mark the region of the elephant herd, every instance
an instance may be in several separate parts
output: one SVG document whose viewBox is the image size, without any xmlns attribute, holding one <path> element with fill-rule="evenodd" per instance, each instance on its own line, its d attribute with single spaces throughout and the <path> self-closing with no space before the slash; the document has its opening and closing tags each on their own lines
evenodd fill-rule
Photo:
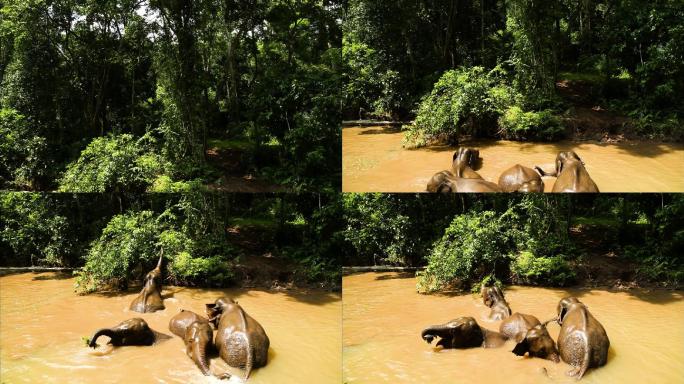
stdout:
<svg viewBox="0 0 684 384">
<path fill-rule="evenodd" d="M 558 153 L 555 163 L 555 170 L 546 170 L 537 165 L 533 169 L 517 164 L 506 170 L 499 177 L 498 184 L 484 180 L 475 170 L 481 160 L 477 149 L 461 147 L 452 157 L 452 169 L 441 171 L 432 176 L 427 185 L 427 191 L 444 193 L 455 192 L 477 193 L 490 192 L 544 192 L 544 183 L 541 176 L 552 176 L 556 178 L 551 192 L 579 192 L 598 193 L 599 189 L 585 168 L 584 163 L 574 151 L 566 151 Z"/>
<path fill-rule="evenodd" d="M 231 367 L 245 368 L 245 379 L 249 378 L 252 369 L 266 366 L 270 341 L 261 325 L 244 311 L 236 301 L 226 297 L 220 297 L 213 303 L 205 305 L 206 317 L 184 309 L 169 320 L 169 331 L 183 339 L 188 357 L 193 361 L 204 375 L 211 376 L 212 372 L 209 368 L 208 355 L 214 351 Z M 171 337 L 152 330 L 143 318 L 131 318 L 113 327 L 96 330 L 89 342 L 89 347 L 96 348 L 99 336 L 106 336 L 110 338 L 109 344 L 116 346 L 127 346 L 131 345 L 148 346 Z M 142 290 L 130 305 L 130 310 L 143 313 L 153 312 L 165 309 L 161 295 L 162 285 L 162 274 L 161 267 L 163 255 L 160 255 L 156 268 L 146 275 Z M 226 372 L 215 376 L 221 379 L 227 379 L 232 376 Z M 214 339 L 213 329 L 217 331 Z"/>
<path fill-rule="evenodd" d="M 483 287 L 481 292 L 485 305 L 492 309 L 488 317 L 492 320 L 502 320 L 498 332 L 480 327 L 473 317 L 461 317 L 443 324 L 430 326 L 423 330 L 421 336 L 430 345 L 435 338 L 440 338 L 436 345 L 445 348 L 472 348 L 476 347 L 491 348 L 501 347 L 508 340 L 513 340 L 516 344 L 512 351 L 515 355 L 535 357 L 550 360 L 558 363 L 561 359 L 573 367 L 567 374 L 580 379 L 590 367 L 599 367 L 606 364 L 608 351 L 610 343 L 604 328 L 592 315 L 586 306 L 573 296 L 561 299 L 557 307 L 557 316 L 543 323 L 533 315 L 517 313 L 512 313 L 499 287 Z M 555 320 L 561 327 L 557 342 L 552 339 L 547 330 L 546 325 Z"/>
</svg>

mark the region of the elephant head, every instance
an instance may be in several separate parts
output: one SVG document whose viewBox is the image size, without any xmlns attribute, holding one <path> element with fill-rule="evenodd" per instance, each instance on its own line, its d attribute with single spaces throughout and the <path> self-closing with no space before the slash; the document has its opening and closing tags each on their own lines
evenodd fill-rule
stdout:
<svg viewBox="0 0 684 384">
<path fill-rule="evenodd" d="M 566 314 L 567 314 L 569 307 L 575 304 L 581 303 L 577 298 L 573 297 L 565 297 L 559 301 L 557 308 L 558 315 L 556 320 L 559 325 L 562 325 Z"/>
<path fill-rule="evenodd" d="M 483 302 L 486 306 L 491 308 L 496 302 L 504 300 L 504 295 L 500 288 L 496 286 L 489 287 L 483 285 L 481 290 L 481 294 L 483 298 Z"/>
<path fill-rule="evenodd" d="M 157 337 L 154 331 L 151 330 L 146 322 L 141 318 L 134 318 L 122 322 L 115 326 L 110 328 L 104 328 L 97 330 L 91 338 L 88 346 L 92 348 L 97 348 L 97 339 L 101 336 L 106 336 L 110 338 L 109 344 L 116 346 L 139 345 L 151 345 L 155 343 Z"/>
<path fill-rule="evenodd" d="M 453 180 L 454 176 L 448 171 L 442 171 L 437 173 L 432 177 L 428 183 L 427 188 L 427 192 L 448 193 L 457 192 Z"/>
<path fill-rule="evenodd" d="M 455 165 L 458 163 L 463 163 L 468 166 L 474 170 L 477 168 L 479 161 L 479 150 L 471 148 L 460 147 L 458 151 L 453 154 L 452 160 L 452 164 Z"/>
<path fill-rule="evenodd" d="M 214 325 L 215 328 L 218 328 L 219 321 L 222 314 L 233 306 L 237 306 L 238 302 L 230 298 L 226 297 L 222 297 L 217 299 L 214 303 L 205 304 L 205 310 L 210 323 Z"/>
<path fill-rule="evenodd" d="M 464 348 L 477 347 L 482 345 L 484 340 L 484 335 L 482 330 L 473 317 L 461 317 L 440 325 L 433 325 L 426 328 L 421 332 L 421 337 L 430 345 L 435 337 L 442 338 L 437 342 L 437 346 L 441 346 L 445 348 Z"/>
<path fill-rule="evenodd" d="M 516 345 L 512 352 L 520 357 L 528 353 L 532 357 L 537 357 L 558 362 L 560 361 L 558 349 L 556 348 L 556 344 L 549 334 L 546 328 L 543 324 L 539 324 L 525 332 L 521 332 L 516 335 Z"/>
<path fill-rule="evenodd" d="M 556 165 L 556 176 L 560 175 L 563 169 L 566 167 L 568 163 L 573 162 L 578 162 L 584 165 L 584 163 L 577 154 L 573 151 L 565 151 L 563 152 L 559 152 L 555 161 Z"/>
</svg>

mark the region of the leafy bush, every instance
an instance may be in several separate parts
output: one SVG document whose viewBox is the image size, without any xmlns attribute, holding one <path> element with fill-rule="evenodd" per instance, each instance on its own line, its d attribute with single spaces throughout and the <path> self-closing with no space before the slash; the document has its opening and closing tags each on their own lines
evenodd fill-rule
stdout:
<svg viewBox="0 0 684 384">
<path fill-rule="evenodd" d="M 0 195 L 0 243 L 6 243 L 13 254 L 3 255 L 5 261 L 12 261 L 14 265 L 38 265 L 63 266 L 68 264 L 68 258 L 73 241 L 73 237 L 69 230 L 69 224 L 67 218 L 54 212 L 54 208 L 46 196 L 33 193 L 5 193 Z"/>
<path fill-rule="evenodd" d="M 169 193 L 188 192 L 192 190 L 201 190 L 205 189 L 203 182 L 199 179 L 188 181 L 175 181 L 169 176 L 164 174 L 157 177 L 148 188 L 146 192 L 159 193 Z"/>
<path fill-rule="evenodd" d="M 506 139 L 521 140 L 544 140 L 551 141 L 563 135 L 564 128 L 560 119 L 550 110 L 544 110 L 537 112 L 531 111 L 525 112 L 518 106 L 510 106 L 498 120 L 501 135 Z"/>
<path fill-rule="evenodd" d="M 445 141 L 449 143 L 457 143 L 459 135 L 466 132 L 473 133 L 479 132 L 482 127 L 496 120 L 496 108 L 488 94 L 494 84 L 482 66 L 446 71 L 435 84 L 430 94 L 421 101 L 414 125 L 408 127 L 405 139 L 405 143 L 410 146 L 423 146 L 435 141 Z M 501 88 L 496 88 L 496 100 L 500 102 Z"/>
<path fill-rule="evenodd" d="M 167 163 L 158 155 L 151 151 L 151 146 L 147 144 L 149 137 L 145 136 L 138 140 L 128 134 L 123 134 L 96 138 L 82 151 L 79 159 L 68 165 L 65 173 L 60 181 L 59 192 L 105 192 L 118 190 L 123 191 L 143 191 L 160 175 L 168 168 Z"/>
<path fill-rule="evenodd" d="M 497 267 L 505 267 L 508 263 L 508 257 L 506 253 L 507 238 L 505 232 L 499 224 L 498 215 L 493 211 L 485 211 L 480 213 L 471 212 L 455 217 L 450 226 L 446 229 L 442 238 L 435 243 L 428 257 L 428 264 L 424 273 L 420 275 L 418 285 L 419 291 L 430 292 L 445 288 L 457 281 L 469 287 L 473 281 L 480 281 L 486 276 L 491 274 L 496 275 Z"/>
<path fill-rule="evenodd" d="M 107 286 L 114 286 L 120 288 L 124 288 L 132 277 L 133 269 L 139 265 L 149 266 L 154 264 L 159 256 L 158 234 L 162 231 L 153 212 L 149 211 L 139 211 L 114 216 L 107 225 L 99 238 L 93 242 L 86 256 L 86 263 L 82 270 L 77 272 L 77 289 L 82 292 L 89 293 Z"/>
<path fill-rule="evenodd" d="M 189 285 L 196 285 L 198 282 L 205 286 L 223 286 L 233 278 L 231 267 L 224 257 L 220 256 L 213 256 L 205 258 L 201 257 L 192 257 L 190 253 L 184 251 L 175 254 L 169 267 L 169 271 L 171 278 L 176 284 Z"/>
<path fill-rule="evenodd" d="M 574 281 L 575 277 L 575 273 L 570 268 L 564 257 L 560 255 L 552 257 L 536 257 L 532 252 L 524 251 L 519 253 L 513 262 L 511 267 L 512 275 L 512 281 L 519 284 L 538 285 L 565 286 Z"/>
</svg>

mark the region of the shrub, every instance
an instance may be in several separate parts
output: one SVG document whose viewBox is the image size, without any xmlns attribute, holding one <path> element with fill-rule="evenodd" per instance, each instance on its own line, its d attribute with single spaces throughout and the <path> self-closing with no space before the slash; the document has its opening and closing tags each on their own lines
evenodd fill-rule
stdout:
<svg viewBox="0 0 684 384">
<path fill-rule="evenodd" d="M 168 166 L 160 156 L 151 152 L 150 146 L 146 145 L 147 136 L 137 140 L 131 135 L 123 134 L 96 138 L 82 151 L 79 159 L 68 165 L 65 173 L 60 181 L 59 192 L 106 192 L 118 190 L 125 191 L 144 191 Z"/>
<path fill-rule="evenodd" d="M 19 265 L 40 265 L 63 266 L 68 264 L 69 252 L 74 239 L 69 230 L 69 224 L 67 218 L 61 215 L 55 214 L 53 206 L 45 195 L 34 193 L 10 193 L 0 194 L 0 242 L 7 244 L 13 255 L 3 255 L 4 260 L 11 261 Z"/>
<path fill-rule="evenodd" d="M 189 252 L 183 251 L 174 255 L 169 266 L 169 271 L 171 279 L 177 284 L 190 285 L 196 285 L 199 283 L 205 286 L 222 286 L 229 282 L 233 277 L 232 269 L 224 257 L 218 256 L 213 256 L 205 258 L 201 257 L 192 257 Z"/>
<path fill-rule="evenodd" d="M 510 106 L 498 120 L 501 136 L 507 139 L 520 140 L 553 140 L 561 136 L 564 132 L 564 128 L 560 119 L 553 114 L 551 110 L 544 110 L 537 112 L 531 111 L 525 112 L 518 106 Z"/>
<path fill-rule="evenodd" d="M 570 268 L 564 257 L 560 255 L 551 257 L 536 257 L 532 252 L 526 251 L 522 251 L 517 256 L 513 262 L 511 267 L 512 275 L 512 281 L 515 283 L 533 285 L 541 285 L 564 286 L 574 281 L 575 277 L 575 273 Z"/>
<path fill-rule="evenodd" d="M 462 133 L 478 133 L 485 126 L 496 120 L 496 109 L 500 107 L 502 99 L 502 88 L 498 87 L 495 92 L 495 98 L 490 98 L 489 92 L 494 86 L 493 82 L 481 66 L 447 71 L 442 76 L 435 84 L 430 94 L 421 101 L 414 125 L 409 127 L 405 139 L 405 143 L 410 146 L 423 146 L 435 141 L 444 141 L 455 144 Z"/>
<path fill-rule="evenodd" d="M 77 273 L 77 289 L 82 292 L 89 293 L 108 285 L 123 288 L 132 277 L 133 269 L 138 265 L 150 266 L 159 258 L 158 234 L 162 231 L 153 212 L 149 211 L 140 211 L 114 216 L 107 225 L 99 238 L 92 242 L 86 257 L 86 263 L 82 270 Z"/>
<path fill-rule="evenodd" d="M 429 292 L 442 289 L 456 282 L 469 286 L 475 281 L 480 281 L 486 276 L 491 274 L 496 275 L 497 264 L 504 267 L 508 264 L 508 258 L 505 252 L 508 241 L 505 233 L 500 225 L 496 213 L 492 211 L 478 213 L 472 212 L 455 217 L 451 224 L 446 230 L 442 238 L 436 242 L 427 258 L 428 264 L 424 273 L 419 275 L 418 291 Z"/>
<path fill-rule="evenodd" d="M 174 181 L 170 176 L 163 174 L 165 175 L 160 175 L 152 181 L 151 185 L 148 187 L 147 192 L 156 193 L 169 193 L 188 192 L 194 190 L 201 190 L 205 189 L 203 182 L 199 179 L 188 181 Z"/>
</svg>

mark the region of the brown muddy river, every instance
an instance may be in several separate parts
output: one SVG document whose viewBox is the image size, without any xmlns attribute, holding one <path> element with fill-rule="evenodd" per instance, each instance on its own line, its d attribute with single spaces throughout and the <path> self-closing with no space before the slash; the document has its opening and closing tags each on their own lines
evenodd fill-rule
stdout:
<svg viewBox="0 0 684 384">
<path fill-rule="evenodd" d="M 518 163 L 531 168 L 535 165 L 552 164 L 559 151 L 574 150 L 584 160 L 587 170 L 602 192 L 684 192 L 684 145 L 678 144 L 644 143 L 626 143 L 608 144 L 567 142 L 539 143 L 504 141 L 476 141 L 462 142 L 463 145 L 479 148 L 483 161 L 478 173 L 485 179 L 496 183 L 500 174 L 508 168 Z M 450 168 L 454 147 L 436 146 L 412 150 L 402 148 L 403 133 L 395 129 L 383 127 L 354 127 L 343 129 L 343 192 L 416 192 L 425 191 L 427 182 L 437 172 Z M 555 178 L 544 177 L 545 191 L 551 191 Z"/>
<path fill-rule="evenodd" d="M 516 356 L 510 352 L 514 346 L 511 341 L 497 349 L 465 349 L 438 350 L 421 339 L 421 330 L 428 325 L 439 324 L 461 316 L 473 316 L 483 328 L 498 330 L 499 323 L 486 320 L 489 310 L 482 302 L 481 298 L 473 296 L 419 295 L 415 289 L 416 278 L 396 273 L 363 273 L 343 277 L 343 338 L 344 382 L 352 383 L 578 383 L 575 379 L 564 375 L 571 367 L 563 362 L 557 364 L 543 359 Z M 607 366 L 596 369 L 590 368 L 580 382 L 584 384 L 593 383 L 681 383 L 684 378 L 684 294 L 680 291 L 659 291 L 631 290 L 627 292 L 612 292 L 600 289 L 575 290 L 515 287 L 507 287 L 505 294 L 513 312 L 533 314 L 542 321 L 554 317 L 558 300 L 567 295 L 577 296 L 604 326 L 610 341 Z M 548 325 L 549 332 L 556 341 L 560 327 L 554 323 Z"/>
<path fill-rule="evenodd" d="M 205 305 L 223 294 L 235 298 L 247 312 L 261 323 L 270 338 L 269 363 L 265 367 L 253 370 L 248 383 L 341 383 L 341 295 L 322 291 L 297 291 L 277 292 L 237 289 L 203 289 L 176 287 L 163 287 L 165 311 L 143 314 L 128 311 L 128 306 L 137 293 L 79 296 L 73 293 L 74 280 L 68 276 L 49 273 L 27 273 L 0 277 L 0 382 L 8 383 L 240 383 L 245 371 L 228 367 L 218 356 L 211 359 L 211 370 L 216 373 L 228 370 L 235 375 L 228 382 L 204 376 L 186 355 L 183 342 L 177 337 L 149 347 L 105 347 L 106 336 L 99 341 L 97 352 L 85 346 L 80 337 L 90 337 L 97 328 L 113 326 L 121 321 L 135 317 L 143 317 L 153 330 L 174 336 L 168 329 L 168 320 L 182 308 L 203 314 Z"/>
</svg>

